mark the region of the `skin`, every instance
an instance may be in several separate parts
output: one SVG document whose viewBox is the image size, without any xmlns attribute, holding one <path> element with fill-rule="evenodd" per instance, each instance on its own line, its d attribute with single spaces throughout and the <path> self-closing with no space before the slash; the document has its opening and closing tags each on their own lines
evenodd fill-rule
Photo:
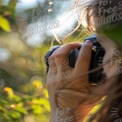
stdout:
<svg viewBox="0 0 122 122">
<path fill-rule="evenodd" d="M 57 49 L 49 58 L 49 63 L 50 67 L 47 76 L 47 82 L 46 80 L 49 97 L 51 109 L 51 117 L 50 122 L 65 122 L 64 120 L 66 120 L 66 122 L 79 122 L 83 121 L 83 120 L 88 113 L 101 98 L 105 95 L 109 93 L 109 89 L 113 83 L 113 81 L 110 82 L 110 81 L 102 83 L 98 85 L 91 85 L 88 80 L 88 71 L 91 58 L 92 43 L 88 40 L 83 44 L 78 57 L 76 64 L 74 68 L 71 68 L 68 64 L 68 55 L 72 49 L 74 49 L 80 46 L 80 44 L 78 43 L 74 43 L 66 44 Z M 106 44 L 109 44 L 110 49 L 114 48 L 116 46 L 110 42 L 112 41 L 107 41 L 105 44 L 105 41 L 100 42 L 107 52 L 105 56 L 104 61 L 105 62 L 109 59 L 105 58 L 109 55 L 108 51 L 111 51 L 107 49 Z M 60 111 L 64 111 L 64 113 L 60 115 Z M 61 119 L 62 117 L 63 119 L 62 121 Z M 71 119 L 66 119 L 69 118 Z"/>
</svg>

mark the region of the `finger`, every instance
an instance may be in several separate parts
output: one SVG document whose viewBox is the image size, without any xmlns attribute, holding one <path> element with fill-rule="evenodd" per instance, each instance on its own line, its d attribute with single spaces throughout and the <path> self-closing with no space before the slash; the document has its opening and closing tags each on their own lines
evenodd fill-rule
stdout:
<svg viewBox="0 0 122 122">
<path fill-rule="evenodd" d="M 49 69 L 48 73 L 56 73 L 57 71 L 56 62 L 55 64 L 55 59 L 53 57 L 49 57 L 48 59 L 49 65 Z"/>
<path fill-rule="evenodd" d="M 64 60 L 63 58 L 59 59 L 58 58 L 54 60 L 56 60 L 56 63 L 57 71 L 61 71 L 62 72 L 66 71 L 69 67 L 69 61 L 67 57 L 66 56 Z"/>
<path fill-rule="evenodd" d="M 80 46 L 80 43 L 76 42 L 74 43 L 66 44 L 57 49 L 52 55 L 59 56 L 63 56 L 61 55 L 66 56 L 67 56 L 71 50 Z"/>
<path fill-rule="evenodd" d="M 79 54 L 78 58 L 76 62 L 75 69 L 74 70 L 75 74 L 79 75 L 82 74 L 88 73 L 89 69 L 90 62 L 91 58 L 92 46 L 92 42 L 88 40 L 89 41 L 87 41 L 84 43 L 83 44 Z"/>
<path fill-rule="evenodd" d="M 78 48 L 80 45 L 80 43 L 69 43 L 71 44 L 67 44 L 62 46 L 55 51 L 52 56 L 53 57 L 55 58 L 55 61 L 57 69 L 60 71 L 67 70 L 65 69 L 69 68 L 69 63 L 68 56 L 71 50 L 75 48 Z"/>
</svg>

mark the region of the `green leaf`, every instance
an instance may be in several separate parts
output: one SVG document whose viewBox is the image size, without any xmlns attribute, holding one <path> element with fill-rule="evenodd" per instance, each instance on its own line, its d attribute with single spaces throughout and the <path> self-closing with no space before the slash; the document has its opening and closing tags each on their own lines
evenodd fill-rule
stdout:
<svg viewBox="0 0 122 122">
<path fill-rule="evenodd" d="M 16 119 L 20 119 L 21 118 L 21 114 L 19 112 L 15 111 L 11 111 L 10 113 L 9 111 L 9 115 L 13 118 Z"/>
<path fill-rule="evenodd" d="M 10 116 L 8 114 L 2 114 L 3 117 L 3 120 L 6 120 L 5 122 L 7 122 L 7 119 L 9 121 L 11 119 Z M 1 116 L 1 113 L 0 116 Z M 3 121 L 4 122 L 4 121 Z"/>
<path fill-rule="evenodd" d="M 16 107 L 15 110 L 23 114 L 27 114 L 27 110 L 24 108 L 20 107 Z"/>
<path fill-rule="evenodd" d="M 0 100 L 0 105 L 8 105 L 9 103 L 9 102 L 3 99 Z"/>
<path fill-rule="evenodd" d="M 3 30 L 7 32 L 11 32 L 11 30 L 10 25 L 8 20 L 1 16 L 0 17 L 0 26 Z"/>
<path fill-rule="evenodd" d="M 0 112 L 5 113 L 7 112 L 5 108 L 1 106 L 0 107 Z"/>
<path fill-rule="evenodd" d="M 41 97 L 39 101 L 40 103 L 40 104 L 44 106 L 47 111 L 50 111 L 50 107 L 49 102 L 47 99 L 42 98 Z"/>
<path fill-rule="evenodd" d="M 44 112 L 43 108 L 42 110 L 40 105 L 32 105 L 33 113 L 36 114 L 42 114 Z"/>
</svg>

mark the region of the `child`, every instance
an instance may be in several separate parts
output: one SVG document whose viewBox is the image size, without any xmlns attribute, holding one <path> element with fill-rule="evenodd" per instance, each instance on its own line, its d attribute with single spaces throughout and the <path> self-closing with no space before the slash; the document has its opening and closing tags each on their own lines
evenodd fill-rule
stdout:
<svg viewBox="0 0 122 122">
<path fill-rule="evenodd" d="M 122 107 L 122 84 L 121 65 L 122 57 L 121 59 L 122 37 L 121 33 L 122 27 L 122 4 L 121 0 L 115 0 L 117 1 L 109 0 L 90 0 L 89 2 L 79 5 L 83 0 L 76 0 L 77 4 L 78 5 L 76 9 L 83 8 L 81 12 L 81 16 L 79 17 L 79 21 L 81 21 L 82 25 L 90 31 L 97 35 L 97 39 L 104 49 L 105 49 L 106 53 L 103 60 L 103 67 L 107 77 L 104 81 L 95 86 L 91 84 L 88 80 L 88 76 L 89 68 L 91 57 L 91 52 L 93 44 L 88 39 L 82 46 L 77 61 L 74 68 L 69 67 L 68 55 L 72 49 L 78 48 L 81 45 L 78 43 L 72 43 L 64 45 L 57 49 L 55 51 L 49 58 L 49 70 L 47 76 L 47 86 L 51 108 L 51 122 L 106 122 L 121 121 L 122 113 L 121 109 Z"/>
</svg>

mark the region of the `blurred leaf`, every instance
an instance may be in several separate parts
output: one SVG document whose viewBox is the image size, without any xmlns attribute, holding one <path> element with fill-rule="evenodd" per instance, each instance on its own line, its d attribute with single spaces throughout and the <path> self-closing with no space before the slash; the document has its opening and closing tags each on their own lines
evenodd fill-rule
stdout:
<svg viewBox="0 0 122 122">
<path fill-rule="evenodd" d="M 33 113 L 35 114 L 39 114 L 43 113 L 44 110 L 42 110 L 40 105 L 32 105 Z"/>
<path fill-rule="evenodd" d="M 10 26 L 9 21 L 2 16 L 0 16 L 0 26 L 3 30 L 7 32 L 11 32 L 11 30 Z"/>
<path fill-rule="evenodd" d="M 0 112 L 5 113 L 6 111 L 6 109 L 4 107 L 0 106 Z"/>
<path fill-rule="evenodd" d="M 43 93 L 46 98 L 48 98 L 48 93 L 47 89 L 45 89 L 44 88 Z"/>
<path fill-rule="evenodd" d="M 50 107 L 49 102 L 47 99 L 41 98 L 40 97 L 39 103 L 40 101 L 41 105 L 43 105 L 46 110 L 49 111 L 50 111 Z"/>
<path fill-rule="evenodd" d="M 0 100 L 0 105 L 5 105 L 9 104 L 9 102 L 3 99 Z"/>
<path fill-rule="evenodd" d="M 21 107 L 16 107 L 15 110 L 23 114 L 27 114 L 27 110 L 25 108 Z"/>
<path fill-rule="evenodd" d="M 22 98 L 21 97 L 14 94 L 15 95 L 11 98 L 16 102 L 20 102 Z"/>
<path fill-rule="evenodd" d="M 10 113 L 9 111 L 9 115 L 13 118 L 16 119 L 20 119 L 21 118 L 21 114 L 19 112 L 15 111 L 11 111 Z"/>
<path fill-rule="evenodd" d="M 8 6 L 12 8 L 15 8 L 17 3 L 17 0 L 10 0 Z"/>
<path fill-rule="evenodd" d="M 7 114 L 3 114 L 4 119 L 6 120 L 8 120 L 4 122 L 6 122 L 10 120 L 11 120 L 10 116 Z"/>
<path fill-rule="evenodd" d="M 7 12 L 8 14 L 9 15 L 14 16 L 15 12 L 14 8 L 11 8 L 7 6 L 2 5 L 1 7 L 0 5 L 0 14 L 2 15 L 6 15 Z"/>
</svg>

